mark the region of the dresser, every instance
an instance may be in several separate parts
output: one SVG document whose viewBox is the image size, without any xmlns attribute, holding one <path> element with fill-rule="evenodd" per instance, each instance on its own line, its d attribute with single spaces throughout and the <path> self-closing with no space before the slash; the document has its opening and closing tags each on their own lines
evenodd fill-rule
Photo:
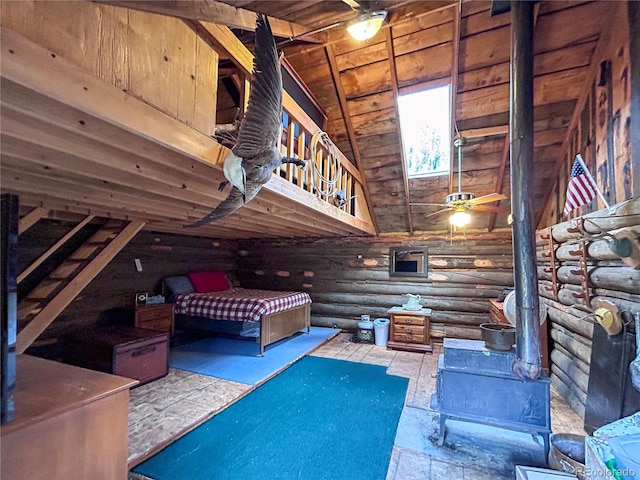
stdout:
<svg viewBox="0 0 640 480">
<path fill-rule="evenodd" d="M 140 306 L 137 307 L 135 311 L 135 327 L 140 328 L 169 333 L 171 336 L 174 332 L 174 303 L 163 303 L 161 304 L 155 304 Z"/>
<path fill-rule="evenodd" d="M 390 349 L 412 351 L 425 353 L 426 352 L 432 353 L 432 344 L 430 336 L 430 321 L 431 309 L 425 308 L 415 311 L 406 310 L 402 307 L 393 307 L 387 312 L 390 317 L 390 339 L 386 345 Z"/>
<path fill-rule="evenodd" d="M 0 477 L 4 479 L 21 480 L 48 479 L 52 480 L 83 479 L 127 479 L 127 450 L 129 390 L 137 381 L 68 365 L 23 354 L 17 356 L 16 389 L 16 419 L 0 428 L 1 435 L 0 448 L 1 455 Z"/>
</svg>

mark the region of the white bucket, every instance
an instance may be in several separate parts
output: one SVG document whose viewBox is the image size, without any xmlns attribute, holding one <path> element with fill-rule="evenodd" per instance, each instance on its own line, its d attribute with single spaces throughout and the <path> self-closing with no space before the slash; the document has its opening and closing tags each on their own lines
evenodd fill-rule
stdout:
<svg viewBox="0 0 640 480">
<path fill-rule="evenodd" d="M 375 345 L 382 346 L 386 346 L 388 341 L 390 320 L 385 318 L 376 318 L 373 323 L 374 327 L 375 341 Z"/>
</svg>

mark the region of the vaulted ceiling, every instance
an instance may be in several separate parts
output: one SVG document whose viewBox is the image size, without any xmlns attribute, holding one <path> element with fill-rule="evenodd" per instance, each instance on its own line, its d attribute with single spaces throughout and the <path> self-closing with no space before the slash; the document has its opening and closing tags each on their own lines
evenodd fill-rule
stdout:
<svg viewBox="0 0 640 480">
<path fill-rule="evenodd" d="M 447 194 L 457 189 L 457 168 L 452 160 L 453 175 L 407 178 L 403 161 L 396 102 L 397 95 L 445 84 L 454 85 L 455 127 L 468 141 L 463 149 L 462 189 L 479 196 L 499 191 L 510 197 L 508 124 L 509 106 L 510 12 L 491 16 L 491 0 L 286 1 L 208 0 L 171 1 L 103 0 L 95 2 L 3 2 L 3 27 L 16 28 L 24 38 L 3 33 L 2 104 L 2 190 L 19 193 L 28 206 L 58 217 L 62 212 L 146 221 L 149 228 L 188 234 L 183 225 L 204 215 L 225 196 L 215 188 L 223 177 L 219 164 L 225 153 L 211 137 L 213 127 L 206 114 L 214 109 L 215 93 L 207 95 L 206 86 L 219 68 L 222 87 L 236 67 L 227 53 L 221 51 L 218 65 L 201 66 L 206 50 L 184 23 L 206 22 L 226 26 L 251 50 L 256 12 L 267 13 L 281 50 L 327 116 L 324 128 L 335 143 L 362 173 L 362 193 L 371 207 L 372 225 L 367 216 L 354 220 L 312 196 L 290 196 L 286 183 L 276 176 L 253 203 L 216 225 L 209 225 L 194 234 L 239 238 L 255 236 L 327 236 L 381 233 L 448 230 L 447 214 L 432 215 L 442 207 L 415 203 L 442 203 Z M 535 71 L 534 88 L 535 170 L 531 176 L 538 214 L 557 174 L 556 167 L 568 145 L 567 127 L 577 119 L 576 106 L 600 68 L 591 61 L 610 33 L 610 2 L 541 1 L 535 4 Z M 356 9 L 388 9 L 387 21 L 377 35 L 363 43 L 351 39 L 343 26 L 358 15 Z M 473 210 L 469 229 L 488 230 L 506 226 L 509 200 L 489 205 L 502 208 L 501 213 Z M 234 100 L 221 88 L 218 93 L 217 123 L 226 123 Z M 135 88 L 145 89 L 127 77 L 126 67 L 138 74 L 158 71 L 143 94 L 136 95 Z M 184 90 L 164 66 L 173 64 L 175 75 L 189 74 L 196 86 Z M 145 97 L 153 94 L 176 111 L 166 112 Z M 170 38 L 157 27 L 166 23 L 169 31 L 187 31 L 181 38 Z M 115 28 L 114 38 L 96 33 L 104 25 Z M 127 55 L 122 46 L 126 40 L 141 47 Z M 67 17 L 77 15 L 77 22 L 63 29 Z"/>
<path fill-rule="evenodd" d="M 327 114 L 326 130 L 342 151 L 363 171 L 378 228 L 382 232 L 399 232 L 446 229 L 448 214 L 431 215 L 442 207 L 415 205 L 410 203 L 442 203 L 446 194 L 457 190 L 457 166 L 454 152 L 453 175 L 407 179 L 403 163 L 395 95 L 449 83 L 455 84 L 455 127 L 467 140 L 463 153 L 462 189 L 478 196 L 496 192 L 510 195 L 509 146 L 508 142 L 511 15 L 507 12 L 492 16 L 490 0 L 461 1 L 393 1 L 359 2 L 364 8 L 389 10 L 388 21 L 374 38 L 363 42 L 350 39 L 342 25 L 324 31 L 323 43 L 297 41 L 283 44 L 285 55 Z M 530 177 L 535 186 L 536 214 L 542 208 L 562 147 L 577 101 L 596 69 L 590 61 L 608 23 L 608 2 L 562 1 L 542 1 L 535 5 L 534 62 L 535 173 Z M 355 18 L 350 1 L 263 2 L 222 0 L 227 3 L 301 25 L 313 31 Z M 489 229 L 505 226 L 510 203 L 501 201 L 502 213 L 473 211 L 470 228 Z M 250 45 L 251 35 L 239 34 Z"/>
</svg>

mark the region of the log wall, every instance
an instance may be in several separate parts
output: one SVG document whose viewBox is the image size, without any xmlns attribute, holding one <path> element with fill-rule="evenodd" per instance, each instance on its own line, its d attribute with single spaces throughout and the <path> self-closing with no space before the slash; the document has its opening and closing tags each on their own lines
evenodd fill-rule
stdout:
<svg viewBox="0 0 640 480">
<path fill-rule="evenodd" d="M 117 87 L 208 135 L 214 134 L 218 67 L 218 55 L 180 19 L 88 2 L 58 1 L 54 2 L 25 0 L 18 2 L 0 2 L 0 13 L 3 28 L 8 28 L 41 45 L 104 81 Z"/>
<path fill-rule="evenodd" d="M 640 184 L 634 181 L 640 153 L 636 152 L 632 155 L 631 143 L 632 133 L 632 121 L 631 117 L 632 103 L 640 100 L 631 96 L 632 84 L 640 83 L 640 79 L 631 76 L 630 63 L 629 16 L 626 2 L 611 3 L 612 14 L 611 31 L 603 33 L 605 43 L 598 56 L 590 61 L 594 70 L 593 80 L 588 84 L 581 83 L 583 91 L 577 107 L 580 113 L 575 122 L 569 124 L 570 128 L 563 143 L 562 160 L 552 178 L 555 182 L 548 187 L 553 189 L 538 226 L 550 226 L 562 221 L 567 186 L 575 155 L 580 153 L 608 203 L 612 205 L 639 196 Z M 573 217 L 600 209 L 605 205 L 597 196 L 592 202 L 572 212 Z"/>
<path fill-rule="evenodd" d="M 190 271 L 218 269 L 226 271 L 233 281 L 237 246 L 235 241 L 154 233 L 145 231 L 137 234 L 125 247 L 96 277 L 44 332 L 35 344 L 55 343 L 62 335 L 72 330 L 92 328 L 101 321 L 115 321 L 132 322 L 135 303 L 135 293 L 144 292 L 151 294 L 160 294 L 161 279 L 168 276 L 185 274 Z M 21 271 L 74 226 L 50 221 L 41 221 L 19 237 L 19 261 L 18 270 Z M 66 245 L 19 285 L 19 294 L 24 294 L 81 244 L 97 226 L 89 224 Z M 126 318 L 104 319 L 104 312 L 116 308 Z M 133 261 L 137 258 L 141 260 L 143 272 L 137 272 Z"/>
<path fill-rule="evenodd" d="M 513 285 L 513 262 L 510 230 L 492 234 L 456 235 L 451 238 L 448 234 L 432 235 L 389 235 L 338 239 L 292 240 L 262 240 L 240 241 L 236 275 L 242 287 L 308 291 L 312 298 L 312 325 L 355 329 L 362 313 L 372 317 L 388 317 L 387 310 L 393 306 L 406 303 L 406 293 L 421 294 L 423 305 L 433 309 L 432 322 L 432 336 L 436 338 L 447 336 L 472 339 L 480 339 L 478 324 L 489 321 L 488 299 L 496 298 L 503 289 Z M 427 245 L 429 277 L 389 277 L 389 247 Z"/>
<path fill-rule="evenodd" d="M 599 300 L 607 300 L 618 307 L 629 330 L 633 330 L 632 312 L 640 312 L 640 270 L 633 268 L 625 263 L 609 249 L 610 238 L 602 234 L 619 235 L 623 232 L 631 232 L 640 238 L 640 198 L 622 206 L 614 216 L 608 215 L 606 209 L 584 215 L 584 231 L 572 231 L 576 225 L 576 220 L 565 222 L 537 232 L 537 252 L 539 287 L 542 302 L 547 306 L 550 321 L 551 355 L 551 380 L 568 403 L 579 414 L 584 417 L 592 349 L 593 329 L 602 328 L 584 308 L 596 308 Z M 575 296 L 584 293 L 580 261 L 581 257 L 576 255 L 581 242 L 586 242 L 586 266 L 588 282 L 587 299 Z M 550 232 L 554 240 L 551 244 L 548 238 Z"/>
</svg>

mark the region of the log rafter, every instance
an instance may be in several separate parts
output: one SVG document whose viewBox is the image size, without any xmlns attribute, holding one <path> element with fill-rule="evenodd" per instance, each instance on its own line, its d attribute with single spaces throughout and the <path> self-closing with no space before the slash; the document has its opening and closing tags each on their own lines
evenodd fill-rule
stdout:
<svg viewBox="0 0 640 480">
<path fill-rule="evenodd" d="M 170 0 L 154 1 L 146 0 L 142 1 L 130 0 L 90 0 L 96 3 L 100 3 L 152 13 L 199 21 L 209 22 L 249 31 L 255 31 L 256 19 L 255 12 L 212 0 L 202 1 L 186 1 Z M 311 30 L 302 25 L 270 16 L 269 21 L 273 32 L 275 36 L 290 38 L 300 36 Z M 327 37 L 324 32 L 314 34 L 304 35 L 303 40 L 310 43 L 326 43 Z"/>
<path fill-rule="evenodd" d="M 414 230 L 413 219 L 410 201 L 410 192 L 406 165 L 404 153 L 403 141 L 401 128 L 398 121 L 397 129 L 397 133 L 399 145 L 399 158 L 401 165 L 402 178 L 404 191 L 405 204 L 407 213 L 409 234 L 413 234 Z M 394 103 L 395 115 L 399 120 L 398 97 L 398 84 L 394 50 L 392 33 L 392 29 L 390 28 L 385 30 L 385 34 L 386 46 L 390 68 L 391 84 L 394 97 Z"/>
</svg>

